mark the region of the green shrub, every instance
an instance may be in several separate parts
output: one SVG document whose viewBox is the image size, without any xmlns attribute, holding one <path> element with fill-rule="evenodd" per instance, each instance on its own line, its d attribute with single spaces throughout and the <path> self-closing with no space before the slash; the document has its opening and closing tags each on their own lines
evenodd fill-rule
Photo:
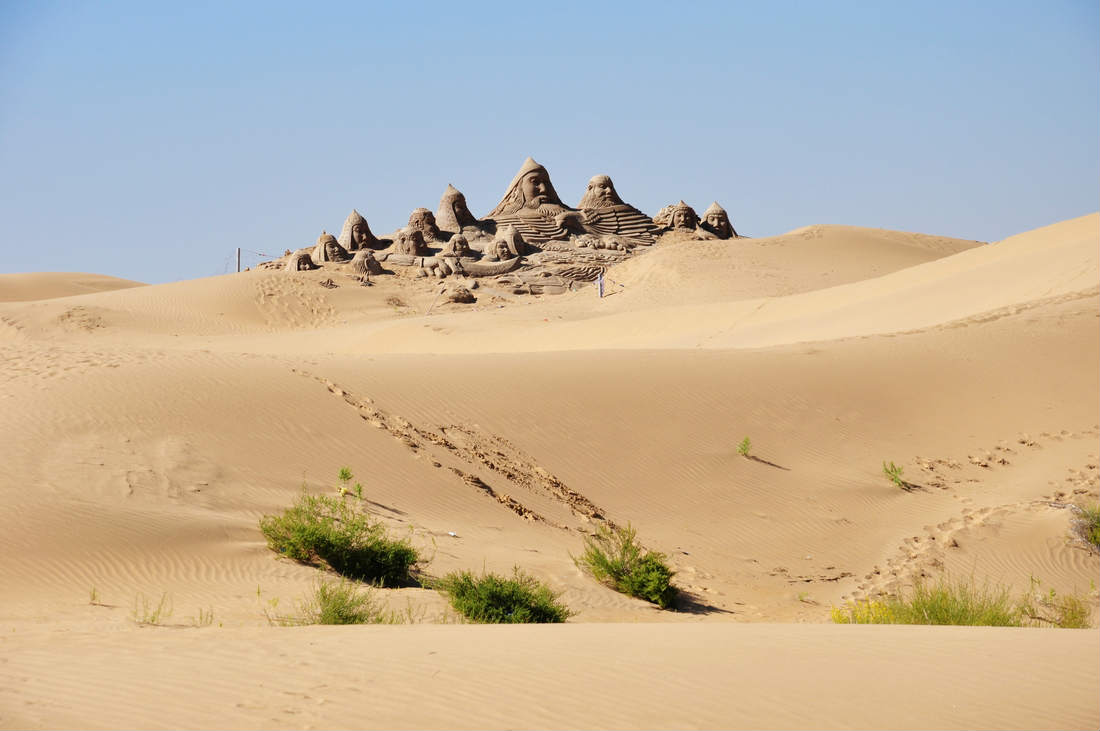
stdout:
<svg viewBox="0 0 1100 731">
<path fill-rule="evenodd" d="M 892 461 L 887 464 L 884 460 L 883 465 L 883 471 L 886 477 L 899 487 L 904 489 L 908 489 L 908 485 L 902 478 L 903 468 L 897 465 Z"/>
<path fill-rule="evenodd" d="M 749 457 L 751 448 L 751 441 L 747 435 L 738 446 L 738 454 L 744 457 Z"/>
<path fill-rule="evenodd" d="M 384 526 L 347 500 L 328 496 L 312 496 L 303 494 L 293 506 L 280 515 L 266 515 L 260 521 L 260 527 L 271 549 L 300 562 L 312 565 L 327 566 L 337 573 L 355 579 L 389 585 L 398 585 L 410 582 L 410 570 L 419 559 L 419 553 L 408 540 L 390 538 Z"/>
<path fill-rule="evenodd" d="M 396 621 L 395 615 L 381 607 L 369 587 L 363 586 L 345 579 L 333 582 L 318 582 L 313 595 L 299 606 L 299 618 L 306 624 L 338 625 L 343 624 L 390 624 Z"/>
<path fill-rule="evenodd" d="M 584 552 L 580 558 L 574 558 L 576 565 L 599 581 L 622 593 L 649 601 L 664 609 L 674 606 L 678 590 L 670 584 L 674 571 L 667 565 L 665 554 L 647 551 L 636 542 L 636 531 L 630 526 L 613 529 L 605 525 L 598 528 L 596 534 L 585 539 Z"/>
<path fill-rule="evenodd" d="M 1008 588 L 987 586 L 979 588 L 968 582 L 954 582 L 942 577 L 935 585 L 917 583 L 909 594 L 851 602 L 842 607 L 832 609 L 831 615 L 834 622 L 844 624 L 904 624 L 1023 627 L 1028 626 L 1053 626 L 1067 628 L 1089 627 L 1089 608 L 1085 601 L 1075 596 L 1058 596 L 1052 591 L 1046 595 L 1036 595 L 1034 590 L 1017 599 L 1013 599 Z"/>
<path fill-rule="evenodd" d="M 297 603 L 297 613 L 293 615 L 280 615 L 273 613 L 278 600 L 269 602 L 270 611 L 265 608 L 264 613 L 271 624 L 281 626 L 365 624 L 395 624 L 401 622 L 397 614 L 384 608 L 376 598 L 371 587 L 346 579 L 335 581 L 318 581 L 312 595 Z"/>
<path fill-rule="evenodd" d="M 435 583 L 435 588 L 446 594 L 453 608 L 472 621 L 480 623 L 543 623 L 564 622 L 572 613 L 548 587 L 515 568 L 512 579 L 489 573 L 477 577 L 467 571 L 450 573 Z"/>
<path fill-rule="evenodd" d="M 1097 548 L 1100 548 L 1100 504 L 1090 506 L 1084 505 L 1079 505 L 1075 506 L 1075 511 L 1077 516 L 1074 522 L 1079 534 L 1083 539 Z"/>
</svg>

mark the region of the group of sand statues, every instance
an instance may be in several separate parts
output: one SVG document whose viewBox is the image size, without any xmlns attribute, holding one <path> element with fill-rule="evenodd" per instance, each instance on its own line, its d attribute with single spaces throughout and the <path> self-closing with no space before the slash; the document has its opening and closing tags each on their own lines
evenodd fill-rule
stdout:
<svg viewBox="0 0 1100 731">
<path fill-rule="evenodd" d="M 383 273 L 391 266 L 412 268 L 416 275 L 442 277 L 454 274 L 476 277 L 496 277 L 521 272 L 501 280 L 506 286 L 528 281 L 527 291 L 536 291 L 532 281 L 538 279 L 539 291 L 563 291 L 571 281 L 591 281 L 609 265 L 629 255 L 636 247 L 653 245 L 666 232 L 680 239 L 738 239 L 725 210 L 715 202 L 704 213 L 702 219 L 683 201 L 662 209 L 653 219 L 621 199 L 608 175 L 593 176 L 577 208 L 566 206 L 557 194 L 544 167 L 528 157 L 498 204 L 484 219 L 478 219 L 470 212 L 463 194 L 449 184 L 434 215 L 427 207 L 414 209 L 406 226 L 385 239 L 374 236 L 365 218 L 354 209 L 347 218 L 338 238 L 324 231 L 314 247 L 289 254 L 284 267 L 292 271 L 315 269 L 329 262 L 351 262 L 352 271 L 365 275 Z"/>
</svg>

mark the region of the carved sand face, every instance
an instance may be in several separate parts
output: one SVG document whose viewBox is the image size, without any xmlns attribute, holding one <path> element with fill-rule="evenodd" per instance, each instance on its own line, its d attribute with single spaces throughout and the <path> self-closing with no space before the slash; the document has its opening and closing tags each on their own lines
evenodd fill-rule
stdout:
<svg viewBox="0 0 1100 731">
<path fill-rule="evenodd" d="M 460 195 L 453 200 L 452 207 L 456 220 L 461 221 L 466 220 L 473 217 L 467 206 L 464 196 Z"/>
<path fill-rule="evenodd" d="M 421 230 L 422 231 L 433 231 L 436 227 L 436 223 L 434 214 L 427 210 L 416 212 L 415 211 L 410 220 L 409 225 Z"/>
<path fill-rule="evenodd" d="M 706 217 L 706 223 L 716 231 L 723 232 L 727 231 L 730 225 L 727 214 L 720 212 L 711 212 Z"/>
<path fill-rule="evenodd" d="M 534 207 L 542 204 L 548 202 L 550 198 L 549 194 L 550 186 L 548 177 L 542 171 L 536 170 L 526 175 L 522 180 L 520 186 L 525 203 L 529 206 Z"/>
<path fill-rule="evenodd" d="M 455 236 L 457 237 L 452 238 L 451 245 L 451 249 L 456 256 L 462 256 L 467 254 L 471 251 L 468 244 L 464 237 Z"/>
<path fill-rule="evenodd" d="M 335 261 L 341 259 L 342 257 L 339 244 L 334 241 L 327 241 L 325 244 L 327 259 L 331 261 Z"/>
<path fill-rule="evenodd" d="M 360 223 L 355 223 L 352 228 L 351 235 L 351 239 L 354 245 L 358 246 L 363 244 L 367 239 L 366 233 L 364 230 L 364 226 Z"/>
<path fill-rule="evenodd" d="M 673 228 L 695 228 L 697 224 L 697 219 L 688 208 L 677 208 L 672 212 L 671 224 Z"/>
<path fill-rule="evenodd" d="M 298 256 L 296 262 L 296 269 L 299 271 L 308 271 L 312 269 L 312 263 L 308 256 Z"/>
<path fill-rule="evenodd" d="M 596 176 L 588 183 L 587 194 L 594 197 L 598 202 L 605 203 L 611 203 L 615 197 L 615 192 L 610 178 L 606 176 Z"/>
</svg>

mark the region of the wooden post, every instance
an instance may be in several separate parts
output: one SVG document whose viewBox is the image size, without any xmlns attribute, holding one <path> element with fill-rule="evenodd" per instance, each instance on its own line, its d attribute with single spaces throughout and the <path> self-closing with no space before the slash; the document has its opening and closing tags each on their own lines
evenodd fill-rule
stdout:
<svg viewBox="0 0 1100 731">
<path fill-rule="evenodd" d="M 237 246 L 236 253 L 236 258 L 237 272 L 240 273 L 241 269 L 241 248 Z"/>
</svg>

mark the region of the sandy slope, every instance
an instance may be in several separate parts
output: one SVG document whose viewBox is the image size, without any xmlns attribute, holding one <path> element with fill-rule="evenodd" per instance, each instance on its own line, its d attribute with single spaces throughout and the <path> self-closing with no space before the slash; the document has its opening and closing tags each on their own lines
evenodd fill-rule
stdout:
<svg viewBox="0 0 1100 731">
<path fill-rule="evenodd" d="M 451 626 L 271 629 L 145 629 L 122 638 L 82 631 L 61 638 L 36 629 L 27 637 L 2 639 L 6 686 L 22 703 L 3 719 L 8 727 L 153 728 L 178 727 L 245 728 L 915 728 L 1022 729 L 1090 728 L 1096 724 L 1100 634 L 991 628 L 864 627 L 786 625 L 653 627 L 623 624 L 522 627 Z"/>
<path fill-rule="evenodd" d="M 7 302 L 31 300 L 40 300 L 144 286 L 142 283 L 104 275 L 81 273 L 50 272 L 46 273 L 0 274 L 0 302 Z"/>
<path fill-rule="evenodd" d="M 826 625 L 830 605 L 943 572 L 1027 588 L 1031 576 L 1059 592 L 1085 592 L 1100 573 L 1100 556 L 1070 538 L 1071 501 L 1098 496 L 1099 216 L 1093 214 L 988 245 L 852 227 L 812 227 L 771 239 L 663 244 L 612 273 L 622 292 L 599 301 L 588 291 L 536 300 L 480 293 L 474 306 L 443 305 L 424 316 L 435 295 L 417 282 L 384 278 L 366 289 L 338 272 L 258 272 L 0 306 L 0 552 L 1 726 L 441 726 L 1082 727 L 1100 723 L 1097 631 L 848 628 Z M 270 629 L 263 612 L 292 606 L 317 577 L 313 570 L 273 558 L 255 526 L 260 515 L 286 507 L 300 489 L 330 490 L 337 467 L 347 464 L 362 481 L 374 511 L 432 555 L 429 572 L 521 566 L 559 589 L 581 626 L 492 631 L 473 627 Z M 637 529 L 645 543 L 669 554 L 688 599 L 685 612 L 666 613 L 593 584 L 570 561 L 590 525 L 584 504 Z M 385 591 L 385 600 L 427 622 L 455 619 L 432 591 Z M 131 606 L 166 593 L 177 628 L 134 627 Z M 459 478 L 451 468 L 467 471 L 523 506 L 526 518 Z M 903 493 L 882 478 L 881 461 L 895 460 L 921 489 Z M 213 610 L 218 627 L 185 630 L 201 610 Z M 735 445 L 748 434 L 758 460 L 739 458 Z M 569 495 L 539 487 L 547 472 L 561 479 Z M 919 682 L 894 685 L 902 663 Z M 444 450 L 424 437 L 444 435 L 455 448 Z M 730 627 L 729 622 L 815 622 Z M 342 286 L 332 291 L 316 285 L 331 275 Z M 603 683 L 617 689 L 606 698 L 591 695 Z M 430 703 L 405 694 L 425 686 Z M 477 461 L 492 452 L 497 470 Z"/>
</svg>

